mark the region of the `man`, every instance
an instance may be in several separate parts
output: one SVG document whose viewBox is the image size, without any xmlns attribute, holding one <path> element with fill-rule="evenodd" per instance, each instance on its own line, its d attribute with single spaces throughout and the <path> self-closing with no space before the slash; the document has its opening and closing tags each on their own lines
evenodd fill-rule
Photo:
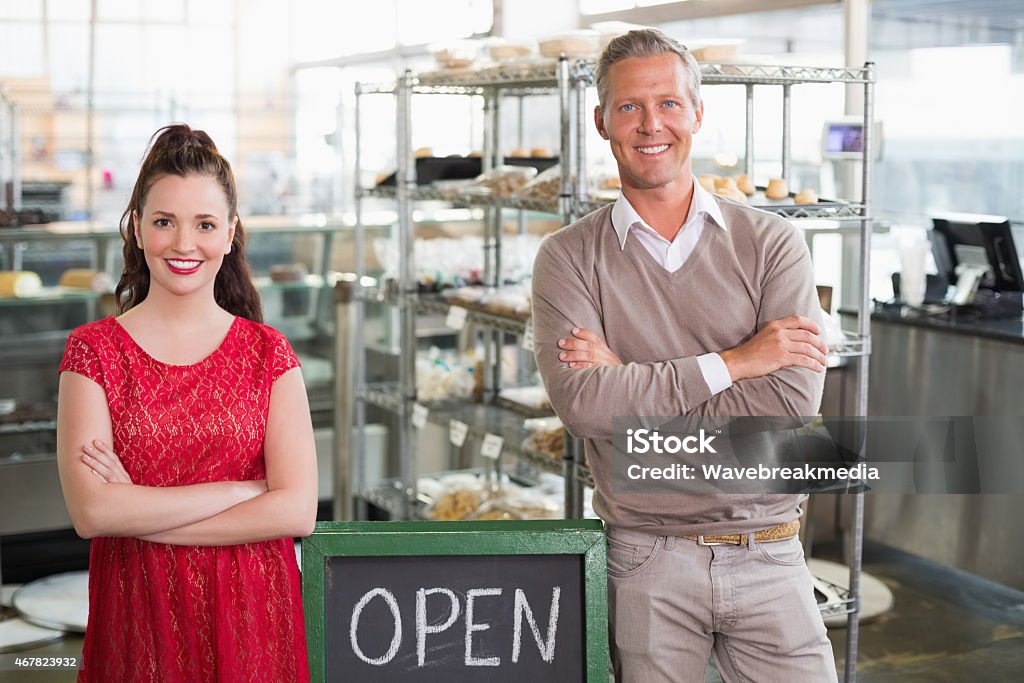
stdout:
<svg viewBox="0 0 1024 683">
<path fill-rule="evenodd" d="M 571 433 L 583 440 L 597 486 L 593 506 L 608 525 L 609 594 L 613 661 L 618 683 L 702 681 L 710 653 L 726 681 L 823 682 L 837 679 L 831 650 L 817 607 L 797 532 L 802 496 L 616 492 L 613 483 L 612 416 L 811 416 L 817 413 L 822 391 L 826 348 L 818 338 L 818 307 L 809 255 L 799 233 L 782 218 L 707 193 L 693 178 L 690 160 L 691 139 L 703 122 L 699 67 L 686 49 L 657 30 L 627 32 L 607 45 L 597 68 L 596 129 L 609 141 L 619 169 L 623 194 L 614 205 L 600 209 L 544 240 L 533 271 L 533 309 L 536 358 L 554 408 Z"/>
</svg>

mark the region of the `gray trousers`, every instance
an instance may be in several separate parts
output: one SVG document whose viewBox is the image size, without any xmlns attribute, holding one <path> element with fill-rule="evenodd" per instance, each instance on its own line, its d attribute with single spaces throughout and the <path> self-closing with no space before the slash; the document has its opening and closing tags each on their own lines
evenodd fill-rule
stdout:
<svg viewBox="0 0 1024 683">
<path fill-rule="evenodd" d="M 682 538 L 652 535 L 631 530 L 608 528 L 608 560 L 611 651 L 617 683 L 703 683 L 709 655 L 713 655 L 720 673 L 726 683 L 821 683 L 837 681 L 832 649 L 814 597 L 810 574 L 798 538 L 745 547 L 732 545 L 704 546 Z"/>
</svg>

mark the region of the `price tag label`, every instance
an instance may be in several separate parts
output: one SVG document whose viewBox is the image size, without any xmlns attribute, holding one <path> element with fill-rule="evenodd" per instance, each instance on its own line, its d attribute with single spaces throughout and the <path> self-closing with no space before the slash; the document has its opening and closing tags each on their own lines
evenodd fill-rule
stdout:
<svg viewBox="0 0 1024 683">
<path fill-rule="evenodd" d="M 461 447 L 465 442 L 468 431 L 468 425 L 464 422 L 454 419 L 450 421 L 450 427 L 449 432 L 450 442 L 457 447 Z"/>
<path fill-rule="evenodd" d="M 481 449 L 481 456 L 495 460 L 499 458 L 503 445 L 503 437 L 488 432 L 484 437 Z"/>
<path fill-rule="evenodd" d="M 457 330 L 461 330 L 465 325 L 468 313 L 468 309 L 458 306 L 450 306 L 446 318 L 445 325 L 449 328 Z"/>
<path fill-rule="evenodd" d="M 429 411 L 424 405 L 418 403 L 413 405 L 411 421 L 413 426 L 418 429 L 422 429 L 426 424 Z"/>
<path fill-rule="evenodd" d="M 534 333 L 532 323 L 531 321 L 527 321 L 524 333 L 522 337 L 521 346 L 524 349 L 528 351 L 534 351 Z"/>
</svg>

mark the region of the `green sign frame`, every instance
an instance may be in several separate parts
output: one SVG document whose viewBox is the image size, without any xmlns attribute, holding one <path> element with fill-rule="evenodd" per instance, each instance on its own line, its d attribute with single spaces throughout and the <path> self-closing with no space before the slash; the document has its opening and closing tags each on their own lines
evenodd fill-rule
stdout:
<svg viewBox="0 0 1024 683">
<path fill-rule="evenodd" d="M 586 655 L 585 672 L 587 682 L 608 682 L 609 663 L 607 589 L 607 547 L 603 524 L 597 520 L 526 520 L 522 521 L 479 521 L 457 522 L 413 521 L 387 522 L 318 522 L 312 535 L 301 540 L 302 590 L 310 670 L 313 681 L 326 681 L 326 648 L 325 579 L 328 557 L 347 557 L 495 555 L 578 555 L 583 557 L 583 623 Z"/>
</svg>

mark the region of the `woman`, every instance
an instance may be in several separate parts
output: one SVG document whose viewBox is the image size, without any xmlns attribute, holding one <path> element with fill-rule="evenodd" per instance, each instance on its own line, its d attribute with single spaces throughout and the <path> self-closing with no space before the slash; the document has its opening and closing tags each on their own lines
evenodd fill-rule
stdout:
<svg viewBox="0 0 1024 683">
<path fill-rule="evenodd" d="M 184 125 L 171 125 L 156 133 L 121 221 L 125 267 L 117 289 L 121 315 L 82 326 L 71 333 L 60 368 L 57 440 L 60 478 L 69 513 L 78 535 L 92 539 L 89 578 L 90 609 L 79 681 L 304 681 L 309 679 L 298 571 L 291 537 L 311 534 L 317 505 L 316 455 L 307 399 L 296 356 L 281 333 L 261 324 L 260 302 L 249 275 L 232 171 L 208 135 Z"/>
</svg>

